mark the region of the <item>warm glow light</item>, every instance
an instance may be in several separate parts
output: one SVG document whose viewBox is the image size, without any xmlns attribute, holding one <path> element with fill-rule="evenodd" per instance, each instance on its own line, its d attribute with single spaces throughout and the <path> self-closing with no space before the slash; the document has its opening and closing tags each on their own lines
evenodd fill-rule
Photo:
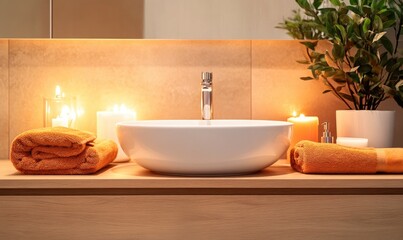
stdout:
<svg viewBox="0 0 403 240">
<path fill-rule="evenodd" d="M 120 107 L 120 112 L 127 112 L 128 110 L 125 105 L 122 104 Z"/>
<path fill-rule="evenodd" d="M 68 107 L 70 106 L 64 105 L 61 110 L 61 112 L 59 116 L 57 117 L 64 118 L 69 118 L 70 112 L 70 108 Z"/>
<path fill-rule="evenodd" d="M 119 107 L 116 103 L 113 108 L 113 112 L 119 112 Z"/>
<path fill-rule="evenodd" d="M 52 119 L 52 127 L 60 126 L 67 127 L 73 122 L 76 120 L 76 113 L 67 105 L 63 105 L 60 113 L 57 117 Z"/>
<path fill-rule="evenodd" d="M 83 115 L 84 115 L 85 112 L 83 108 L 78 108 L 77 111 L 76 115 L 77 113 L 77 117 L 79 117 Z"/>
<path fill-rule="evenodd" d="M 309 122 L 318 118 L 315 115 L 314 117 L 310 116 L 305 116 L 305 114 L 301 114 L 303 113 L 299 114 L 299 116 L 294 116 L 287 119 L 292 120 L 292 122 Z"/>
<path fill-rule="evenodd" d="M 295 111 L 293 111 L 292 116 L 295 117 L 297 116 L 297 112 Z"/>
<path fill-rule="evenodd" d="M 117 104 L 116 103 L 113 107 L 113 110 L 111 110 L 115 113 L 134 113 L 132 114 L 136 115 L 136 112 L 129 109 L 123 104 L 120 105 L 120 106 Z"/>
<path fill-rule="evenodd" d="M 70 109 L 67 105 L 63 105 L 65 106 L 62 106 L 61 112 L 57 117 L 52 119 L 52 127 L 62 126 L 64 127 L 68 127 L 69 123 L 69 118 L 71 114 L 70 113 Z"/>
<path fill-rule="evenodd" d="M 290 148 L 294 147 L 295 144 L 302 140 L 308 140 L 317 142 L 318 140 L 318 128 L 319 120 L 317 116 L 305 116 L 304 114 L 300 114 L 298 117 L 294 116 L 287 119 L 287 121 L 293 123 L 293 132 L 290 144 Z"/>
<path fill-rule="evenodd" d="M 76 102 L 74 97 L 70 98 L 66 98 L 59 85 L 56 85 L 55 90 L 55 98 L 45 98 L 45 120 L 44 122 L 46 127 L 53 127 L 57 126 L 70 127 L 74 127 L 77 117 L 76 106 L 75 102 Z"/>
<path fill-rule="evenodd" d="M 57 98 L 61 98 L 61 89 L 59 85 L 57 85 L 55 91 L 55 97 Z"/>
<path fill-rule="evenodd" d="M 119 122 L 136 120 L 136 112 L 128 109 L 125 105 L 121 104 L 121 105 L 116 104 L 107 111 L 97 111 L 97 137 L 100 139 L 112 139 L 117 143 L 119 142 L 116 133 L 116 124 Z M 123 162 L 129 160 L 119 145 L 119 149 L 115 162 Z"/>
</svg>

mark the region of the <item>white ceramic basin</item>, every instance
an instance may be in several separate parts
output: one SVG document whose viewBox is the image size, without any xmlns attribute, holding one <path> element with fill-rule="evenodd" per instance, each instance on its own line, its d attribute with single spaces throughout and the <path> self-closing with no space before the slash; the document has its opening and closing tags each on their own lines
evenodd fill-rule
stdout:
<svg viewBox="0 0 403 240">
<path fill-rule="evenodd" d="M 150 120 L 146 121 L 132 121 L 117 123 L 117 129 L 118 139 L 125 153 L 133 160 L 143 167 L 158 173 L 174 175 L 237 175 L 255 172 L 267 167 L 277 161 L 285 152 L 289 146 L 292 124 L 287 122 L 277 121 L 251 120 Z"/>
</svg>

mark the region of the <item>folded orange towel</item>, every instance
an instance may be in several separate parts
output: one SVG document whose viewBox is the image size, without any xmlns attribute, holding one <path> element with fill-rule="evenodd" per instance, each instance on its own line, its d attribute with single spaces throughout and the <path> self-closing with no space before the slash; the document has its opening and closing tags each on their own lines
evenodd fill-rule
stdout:
<svg viewBox="0 0 403 240">
<path fill-rule="evenodd" d="M 300 172 L 305 173 L 374 173 L 378 172 L 391 173 L 403 173 L 403 148 L 359 148 L 347 147 L 335 144 L 323 143 L 319 143 L 308 141 L 300 141 L 290 152 L 290 162 L 293 169 Z"/>
<path fill-rule="evenodd" d="M 10 153 L 10 158 L 16 169 L 26 174 L 87 174 L 96 172 L 114 160 L 117 154 L 117 144 L 110 140 L 95 141 L 95 136 L 91 133 L 69 128 L 58 127 L 48 128 L 33 129 L 22 133 L 13 140 Z"/>
</svg>

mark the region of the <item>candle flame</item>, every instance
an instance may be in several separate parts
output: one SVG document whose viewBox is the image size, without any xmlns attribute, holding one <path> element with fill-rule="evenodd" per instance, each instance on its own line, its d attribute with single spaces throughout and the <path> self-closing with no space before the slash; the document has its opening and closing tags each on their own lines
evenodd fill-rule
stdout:
<svg viewBox="0 0 403 240">
<path fill-rule="evenodd" d="M 117 104 L 115 104 L 113 108 L 113 112 L 117 112 L 121 113 L 130 112 L 130 110 L 128 110 L 124 104 L 121 104 L 120 106 Z"/>
<path fill-rule="evenodd" d="M 136 116 L 136 112 L 131 110 L 132 109 L 128 109 L 124 104 L 121 104 L 120 106 L 117 104 L 116 103 L 113 107 L 113 112 L 118 113 L 134 113 Z"/>
<path fill-rule="evenodd" d="M 297 116 L 297 112 L 295 111 L 293 111 L 292 116 L 295 117 Z"/>
<path fill-rule="evenodd" d="M 120 104 L 120 107 L 118 104 L 114 104 L 116 105 L 113 105 L 113 109 L 112 111 L 116 113 L 126 113 L 135 112 L 131 110 L 126 107 L 126 105 L 122 104 Z"/>
</svg>

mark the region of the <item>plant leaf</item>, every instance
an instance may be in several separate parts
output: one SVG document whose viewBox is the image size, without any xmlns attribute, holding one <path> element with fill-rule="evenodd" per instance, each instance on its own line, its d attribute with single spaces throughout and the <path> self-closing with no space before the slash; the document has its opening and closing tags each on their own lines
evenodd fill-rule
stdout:
<svg viewBox="0 0 403 240">
<path fill-rule="evenodd" d="M 393 45 L 389 39 L 385 36 L 384 36 L 380 38 L 380 41 L 385 48 L 389 53 L 393 55 L 394 48 Z"/>
<path fill-rule="evenodd" d="M 384 32 L 378 33 L 376 34 L 372 42 L 374 43 L 375 42 L 381 39 L 387 32 L 385 30 Z"/>
<path fill-rule="evenodd" d="M 396 21 L 394 18 L 393 20 L 389 20 L 384 22 L 383 25 L 384 28 L 386 29 L 387 28 L 391 28 L 389 27 L 395 26 L 396 22 Z"/>
<path fill-rule="evenodd" d="M 304 45 L 308 48 L 312 50 L 316 50 L 315 49 L 317 45 L 318 41 L 311 42 L 307 41 L 303 41 L 305 42 L 299 42 Z"/>
<path fill-rule="evenodd" d="M 313 80 L 314 78 L 307 76 L 309 77 L 301 77 L 300 79 L 305 81 L 309 80 Z"/>
<path fill-rule="evenodd" d="M 336 87 L 336 91 L 339 92 L 343 89 L 344 85 L 342 86 L 340 86 Z"/>
<path fill-rule="evenodd" d="M 339 0 L 330 0 L 331 3 L 336 6 L 341 6 L 341 4 Z"/>
<path fill-rule="evenodd" d="M 309 8 L 309 4 L 307 0 L 296 0 L 297 3 L 301 8 L 305 9 Z"/>
<path fill-rule="evenodd" d="M 365 18 L 364 22 L 363 23 L 362 29 L 363 29 L 364 34 L 368 32 L 371 21 L 369 18 Z"/>
<path fill-rule="evenodd" d="M 347 74 L 352 81 L 356 83 L 360 83 L 360 78 L 358 74 L 354 72 L 351 72 L 347 73 Z"/>
<path fill-rule="evenodd" d="M 394 98 L 394 99 L 398 104 L 402 109 L 403 107 L 403 96 L 399 95 L 395 95 Z"/>
<path fill-rule="evenodd" d="M 382 81 L 379 81 L 377 82 L 370 87 L 370 91 L 374 90 L 376 88 L 380 85 L 381 85 Z"/>
<path fill-rule="evenodd" d="M 360 66 L 356 66 L 352 68 L 351 67 L 350 72 L 355 72 L 359 67 Z"/>
<path fill-rule="evenodd" d="M 363 14 L 361 12 L 357 7 L 353 6 L 346 6 L 347 9 L 355 13 L 356 14 L 361 16 Z"/>
<path fill-rule="evenodd" d="M 351 102 L 354 102 L 354 98 L 350 95 L 346 94 L 342 92 L 337 93 L 345 99 Z"/>
<path fill-rule="evenodd" d="M 311 63 L 307 60 L 298 60 L 295 62 L 302 64 L 309 64 Z"/>
<path fill-rule="evenodd" d="M 367 64 L 363 65 L 362 65 L 358 68 L 358 72 L 361 73 L 367 73 L 371 71 L 372 69 L 371 65 Z"/>
<path fill-rule="evenodd" d="M 362 8 L 363 12 L 367 15 L 371 15 L 372 11 L 371 7 L 367 5 L 366 5 L 362 6 Z"/>
<path fill-rule="evenodd" d="M 381 66 L 385 66 L 386 62 L 387 64 L 388 59 L 387 54 L 388 56 L 388 52 L 383 52 L 380 57 L 380 64 Z"/>
<path fill-rule="evenodd" d="M 381 10 L 383 6 L 384 7 L 386 5 L 385 1 L 387 0 L 380 0 L 378 1 L 373 1 L 374 5 L 374 11 L 375 13 L 379 12 L 380 8 Z"/>
<path fill-rule="evenodd" d="M 397 62 L 396 63 L 390 66 L 386 66 L 386 70 L 389 72 L 393 72 L 397 70 L 401 65 L 401 63 Z"/>
<path fill-rule="evenodd" d="M 351 0 L 349 1 L 351 5 L 357 5 L 358 4 L 358 0 Z"/>
<path fill-rule="evenodd" d="M 339 30 L 341 38 L 343 41 L 343 42 L 346 41 L 346 34 L 347 34 L 345 29 L 342 25 L 336 24 L 336 28 Z"/>
<path fill-rule="evenodd" d="M 344 49 L 341 45 L 337 44 L 334 44 L 333 47 L 332 51 L 332 55 L 333 55 L 335 60 L 342 59 L 344 58 Z"/>
<path fill-rule="evenodd" d="M 378 15 L 375 15 L 373 23 L 373 27 L 374 31 L 382 31 L 383 29 L 383 23 L 381 19 Z"/>
<path fill-rule="evenodd" d="M 315 8 L 316 9 L 318 9 L 321 5 L 323 1 L 324 0 L 314 0 L 313 5 Z"/>
</svg>

